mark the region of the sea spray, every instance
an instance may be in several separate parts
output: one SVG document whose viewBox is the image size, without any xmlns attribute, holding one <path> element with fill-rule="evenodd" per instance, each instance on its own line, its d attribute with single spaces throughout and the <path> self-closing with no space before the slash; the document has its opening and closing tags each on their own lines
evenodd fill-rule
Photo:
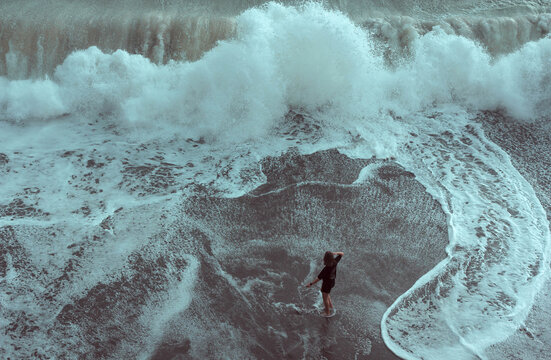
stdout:
<svg viewBox="0 0 551 360">
<path fill-rule="evenodd" d="M 382 323 L 384 339 L 393 351 L 406 358 L 436 358 L 449 351 L 469 357 L 482 356 L 486 347 L 509 336 L 522 322 L 539 287 L 548 253 L 548 225 L 538 200 L 504 154 L 473 125 L 472 115 L 481 110 L 500 110 L 524 122 L 549 114 L 551 38 L 530 42 L 512 53 L 493 58 L 481 44 L 439 28 L 423 33 L 411 33 L 404 57 L 389 63 L 387 54 L 372 37 L 373 33 L 352 22 L 345 14 L 327 10 L 316 3 L 293 7 L 272 3 L 246 11 L 235 19 L 235 32 L 192 61 L 160 54 L 161 39 L 165 53 L 169 42 L 163 29 L 143 53 L 92 46 L 69 53 L 48 77 L 37 67 L 35 79 L 15 80 L 13 74 L 0 80 L 0 112 L 3 151 L 10 153 L 10 161 L 3 173 L 7 185 L 0 188 L 1 194 L 26 210 L 3 221 L 21 227 L 32 225 L 41 228 L 71 222 L 73 231 L 46 245 L 33 255 L 37 262 L 46 262 L 40 252 L 68 254 L 66 238 L 85 236 L 89 225 L 100 241 L 91 253 L 104 261 L 87 258 L 74 276 L 79 285 L 60 290 L 59 301 L 66 301 L 122 268 L 127 256 L 150 241 L 150 234 L 133 222 L 141 207 L 172 208 L 175 198 L 188 196 L 190 185 L 204 187 L 217 196 L 237 197 L 265 182 L 259 160 L 267 156 L 280 154 L 292 146 L 304 153 L 335 147 L 361 158 L 393 158 L 416 176 L 447 213 L 450 237 L 449 258 L 419 281 L 388 310 Z M 114 247 L 102 235 L 113 231 L 112 218 L 127 226 L 128 235 Z M 18 67 L 30 68 L 24 57 L 12 49 L 7 59 Z M 31 277 L 19 287 L 35 288 L 37 284 Z M 173 302 L 168 289 L 160 301 Z M 41 40 L 42 51 L 47 54 L 51 47 Z M 93 275 L 85 279 L 82 273 L 95 268 Z M 50 310 L 35 308 L 36 315 Z M 171 225 L 160 220 L 159 228 Z"/>
</svg>

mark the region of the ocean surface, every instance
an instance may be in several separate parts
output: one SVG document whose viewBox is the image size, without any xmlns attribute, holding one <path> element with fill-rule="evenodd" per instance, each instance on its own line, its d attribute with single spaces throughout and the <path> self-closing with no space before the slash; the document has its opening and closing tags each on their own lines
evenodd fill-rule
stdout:
<svg viewBox="0 0 551 360">
<path fill-rule="evenodd" d="M 304 2 L 145 0 L 3 0 L 0 4 L 0 358 L 5 359 L 509 359 L 538 360 L 548 358 L 551 347 L 550 213 L 551 209 L 551 1 L 348 1 Z M 303 287 L 320 272 L 325 250 L 344 251 L 332 297 L 338 314 L 328 320 L 317 315 L 322 303 L 319 289 Z"/>
</svg>

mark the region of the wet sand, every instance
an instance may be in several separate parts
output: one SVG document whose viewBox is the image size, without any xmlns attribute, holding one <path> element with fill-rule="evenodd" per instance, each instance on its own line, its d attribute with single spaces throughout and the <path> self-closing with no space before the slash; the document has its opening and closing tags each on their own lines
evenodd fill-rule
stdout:
<svg viewBox="0 0 551 360">
<path fill-rule="evenodd" d="M 184 340 L 189 358 L 218 357 L 227 352 L 238 354 L 241 347 L 249 348 L 254 358 L 271 359 L 287 358 L 370 359 L 397 359 L 382 343 L 379 327 L 382 315 L 389 305 L 421 276 L 445 257 L 444 249 L 448 242 L 445 216 L 439 206 L 414 179 L 413 175 L 391 162 L 376 162 L 379 167 L 365 183 L 352 185 L 360 170 L 370 161 L 349 159 L 333 150 L 306 156 L 290 153 L 279 158 L 265 159 L 263 166 L 268 182 L 247 195 L 234 199 L 224 199 L 198 195 L 183 203 L 183 210 L 195 226 L 181 228 L 182 232 L 200 238 L 203 247 L 200 279 L 190 308 L 175 321 L 184 324 L 193 318 L 189 327 L 166 335 L 156 357 L 160 360 L 182 345 L 182 335 L 196 334 Z M 333 291 L 333 301 L 339 313 L 332 319 L 318 317 L 313 308 L 320 298 L 318 289 L 306 289 L 302 286 L 313 279 L 321 269 L 321 257 L 326 249 L 346 252 L 339 266 L 337 284 Z M 217 339 L 225 339 L 229 336 L 235 340 L 221 344 Z M 309 262 L 314 261 L 314 269 L 310 271 Z"/>
<path fill-rule="evenodd" d="M 97 226 L 92 226 L 84 239 L 74 239 L 62 255 L 34 254 L 24 241 L 55 242 L 72 231 L 58 224 L 43 228 L 22 225 L 2 227 L 0 234 L 0 276 L 15 270 L 22 281 L 13 283 L 8 291 L 13 303 L 33 302 L 37 309 L 4 308 L 2 316 L 9 321 L 5 346 L 21 357 L 73 356 L 91 359 L 133 357 L 149 354 L 155 359 L 257 358 L 262 359 L 326 358 L 331 359 L 397 359 L 383 344 L 380 333 L 381 317 L 390 304 L 419 278 L 445 257 L 444 247 L 448 244 L 446 218 L 438 203 L 428 195 L 413 175 L 391 161 L 353 160 L 333 150 L 302 156 L 292 151 L 278 157 L 263 159 L 262 167 L 267 183 L 239 198 L 220 198 L 199 185 L 192 196 L 179 199 L 176 207 L 166 207 L 161 203 L 119 209 Z M 338 312 L 332 319 L 321 318 L 315 311 L 322 304 L 319 289 L 306 289 L 303 285 L 313 279 L 322 268 L 321 257 L 328 249 L 346 252 L 339 266 L 337 283 L 331 295 Z M 88 284 L 85 268 L 99 260 L 96 247 L 118 246 L 122 240 L 121 246 L 134 246 L 129 256 L 98 282 Z M 192 286 L 185 274 L 193 267 L 188 254 L 198 260 L 197 277 Z M 364 182 L 354 184 L 361 170 L 370 163 L 374 169 Z M 56 343 L 56 348 L 45 348 L 38 339 L 45 336 L 51 339 L 42 344 Z M 19 211 L 8 206 L 2 211 Z M 182 305 L 191 298 L 189 308 Z M 45 284 L 40 289 L 30 284 Z"/>
<path fill-rule="evenodd" d="M 482 125 L 487 136 L 509 154 L 514 167 L 518 170 L 533 187 L 547 215 L 548 220 L 551 220 L 551 164 L 551 128 L 549 119 L 542 119 L 532 122 L 524 122 L 516 120 L 497 112 L 488 112 L 481 115 L 478 120 Z M 548 358 L 551 347 L 551 287 L 551 279 L 547 279 L 541 291 L 536 297 L 535 303 L 523 327 L 505 341 L 490 347 L 487 352 L 490 358 L 501 359 L 506 356 L 510 358 L 532 360 Z"/>
</svg>

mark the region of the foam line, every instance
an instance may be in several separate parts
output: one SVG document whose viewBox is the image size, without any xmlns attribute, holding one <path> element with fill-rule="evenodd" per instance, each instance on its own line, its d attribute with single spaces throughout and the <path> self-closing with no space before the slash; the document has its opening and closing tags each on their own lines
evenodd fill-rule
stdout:
<svg viewBox="0 0 551 360">
<path fill-rule="evenodd" d="M 484 349 L 497 342 L 504 340 L 522 325 L 547 274 L 551 240 L 548 221 L 545 212 L 531 187 L 513 167 L 507 154 L 485 138 L 481 130 L 466 122 L 463 126 L 457 126 L 457 118 L 461 113 L 442 115 L 439 120 L 445 122 L 441 133 L 423 134 L 408 144 L 398 161 L 414 172 L 417 178 L 441 204 L 448 217 L 450 244 L 447 250 L 449 257 L 420 279 L 385 312 L 381 325 L 384 341 L 397 355 L 406 359 L 434 359 L 449 357 L 460 359 L 485 358 Z M 424 120 L 418 123 L 424 127 L 428 124 Z"/>
<path fill-rule="evenodd" d="M 388 309 L 381 324 L 387 345 L 403 358 L 442 358 L 444 353 L 466 358 L 483 357 L 485 348 L 508 337 L 523 321 L 545 276 L 545 263 L 549 258 L 549 225 L 534 191 L 512 166 L 506 154 L 486 139 L 470 117 L 478 111 L 497 110 L 524 122 L 550 115 L 551 38 L 528 37 L 525 44 L 497 57 L 471 38 L 460 36 L 443 26 L 428 30 L 411 32 L 405 56 L 389 62 L 387 50 L 374 35 L 344 14 L 310 2 L 296 7 L 270 3 L 262 7 L 250 9 L 230 21 L 233 35 L 219 42 L 195 61 L 161 55 L 171 48 L 164 19 L 147 23 L 158 29 L 138 55 L 115 43 L 109 51 L 94 46 L 76 51 L 60 49 L 57 60 L 31 61 L 17 52 L 17 41 L 8 41 L 4 65 L 16 74 L 0 78 L 1 163 L 2 224 L 47 225 L 69 218 L 73 222 L 97 225 L 118 204 L 147 205 L 160 210 L 163 201 L 187 193 L 186 185 L 202 186 L 217 196 L 241 196 L 267 179 L 260 170 L 259 159 L 286 151 L 291 144 L 301 152 L 334 147 L 360 158 L 394 158 L 407 170 L 413 172 L 448 214 L 449 258 L 423 277 Z M 315 137 L 307 125 L 282 133 L 289 111 L 296 109 L 316 121 Z M 147 242 L 148 223 L 142 221 L 136 229 L 135 218 L 149 216 L 132 207 L 120 230 L 136 232 Z M 120 256 L 132 252 L 139 244 L 133 236 L 122 237 L 124 241 L 97 251 Z M 58 262 L 64 263 L 70 234 L 56 239 L 55 247 L 64 250 Z M 215 270 L 248 301 L 234 279 L 215 264 Z M 74 295 L 76 288 L 94 286 L 81 279 L 66 292 Z M 31 51 L 54 51 L 45 39 Z M 42 256 L 50 244 L 36 252 L 36 262 L 51 261 Z M 95 279 L 108 276 L 101 261 Z M 123 262 L 118 256 L 109 269 L 117 270 Z M 395 31 L 384 24 L 380 26 L 391 38 Z M 56 68 L 49 78 L 43 76 L 46 67 Z M 23 234 L 21 239 L 33 245 L 33 237 Z M 39 75 L 35 80 L 26 79 L 34 70 Z"/>
</svg>

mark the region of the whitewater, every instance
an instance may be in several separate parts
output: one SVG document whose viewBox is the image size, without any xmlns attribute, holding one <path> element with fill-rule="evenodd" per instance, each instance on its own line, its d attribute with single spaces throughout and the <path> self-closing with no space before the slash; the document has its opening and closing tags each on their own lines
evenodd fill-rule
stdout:
<svg viewBox="0 0 551 360">
<path fill-rule="evenodd" d="M 548 284 L 551 241 L 545 194 L 519 169 L 516 161 L 485 133 L 484 115 L 526 127 L 548 123 L 551 116 L 551 4 L 544 2 L 373 2 L 281 3 L 137 1 L 110 2 L 48 1 L 41 5 L 8 1 L 0 6 L 0 250 L 1 356 L 7 358 L 254 358 L 338 358 L 338 351 L 317 352 L 325 338 L 338 348 L 342 332 L 354 348 L 344 358 L 394 358 L 376 347 L 378 340 L 402 359 L 496 359 L 519 356 L 502 344 L 525 330 L 532 340 L 519 346 L 524 359 L 538 359 L 537 347 L 551 347 L 551 337 L 526 331 L 534 306 L 547 309 L 537 296 Z M 320 304 L 320 297 L 301 288 L 315 273 L 324 249 L 341 250 L 350 255 L 348 269 L 339 265 L 339 275 L 367 290 L 344 289 L 340 310 L 351 325 L 307 330 L 324 319 L 310 318 L 306 309 Z M 384 265 L 389 273 L 403 264 L 428 262 L 396 277 L 413 278 L 395 297 L 393 284 L 367 258 L 392 254 L 397 260 Z M 328 204 L 350 201 L 353 210 L 331 210 Z M 437 249 L 430 238 L 440 230 L 445 244 Z M 396 243 L 377 240 L 377 234 L 389 232 Z M 379 228 L 394 215 L 399 226 Z M 349 224 L 338 223 L 339 212 L 346 212 Z"/>
</svg>

